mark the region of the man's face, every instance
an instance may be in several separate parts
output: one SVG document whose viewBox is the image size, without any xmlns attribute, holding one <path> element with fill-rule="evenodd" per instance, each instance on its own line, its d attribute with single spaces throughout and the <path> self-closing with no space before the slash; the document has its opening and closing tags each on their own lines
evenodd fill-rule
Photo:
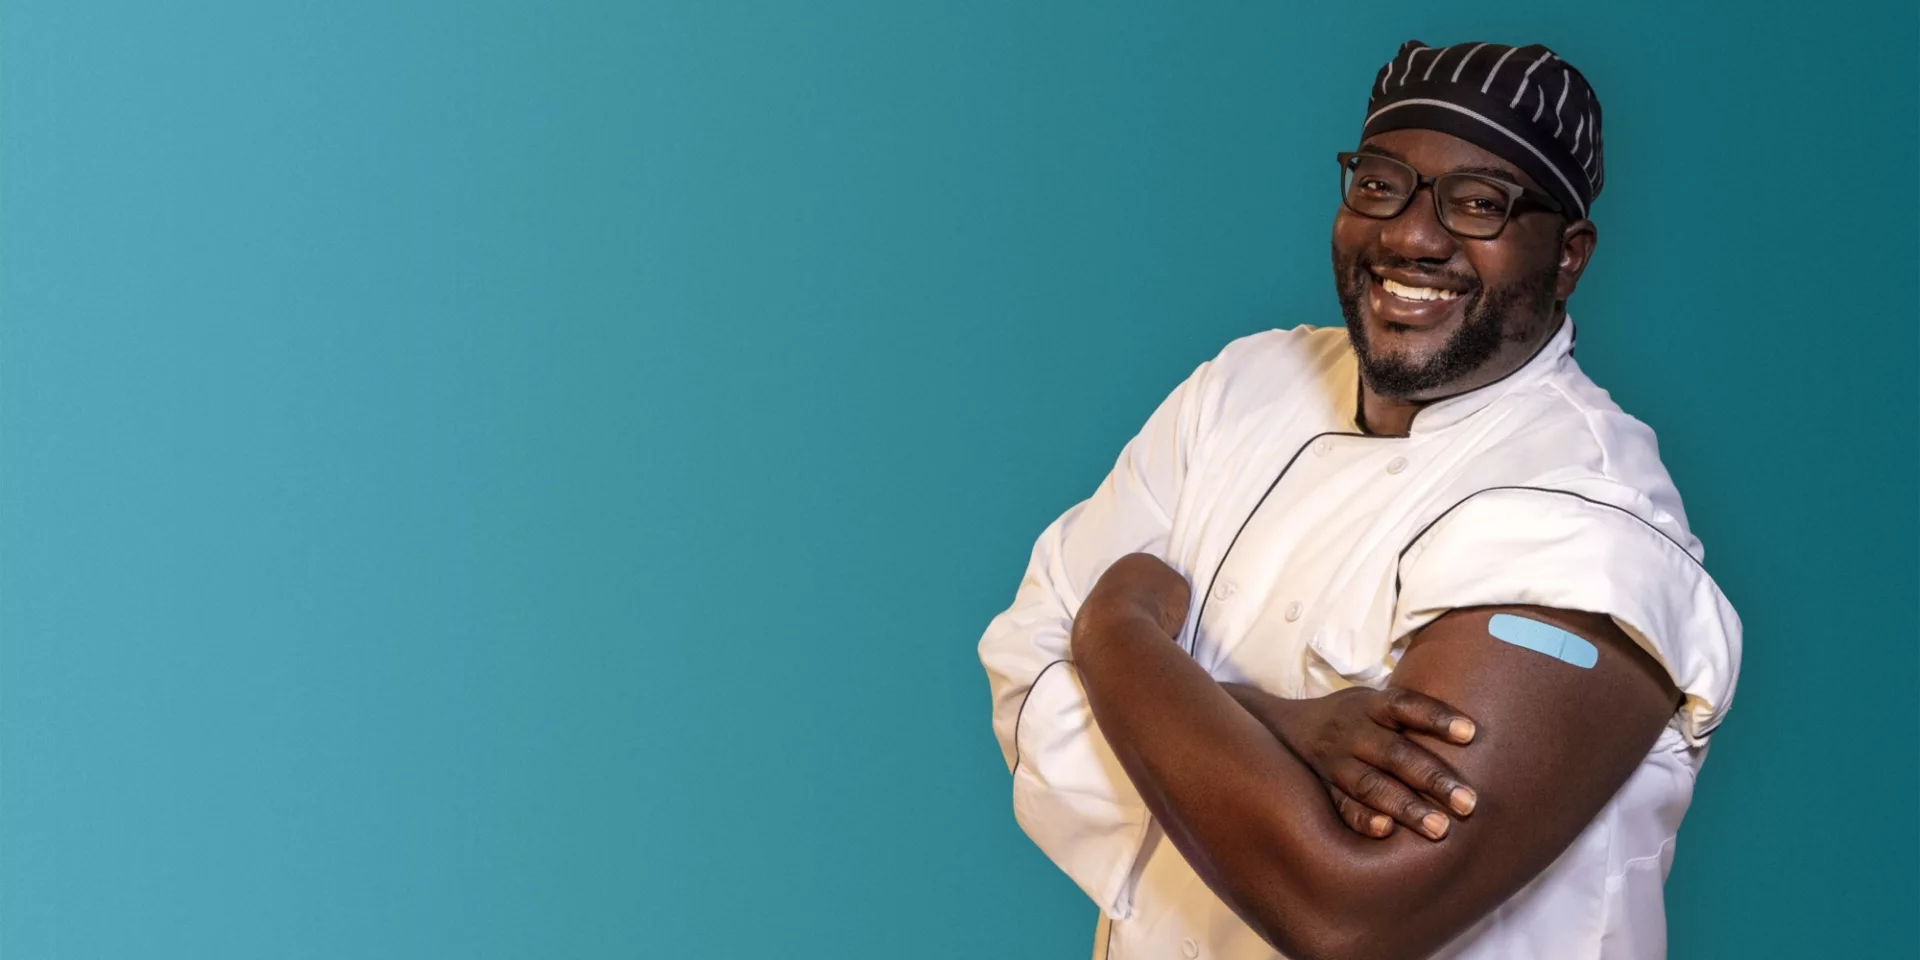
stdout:
<svg viewBox="0 0 1920 960">
<path fill-rule="evenodd" d="M 1557 304 L 1570 294 L 1593 244 L 1590 224 L 1569 232 L 1562 216 L 1522 204 L 1497 238 L 1482 241 L 1454 236 L 1439 222 L 1429 186 L 1419 191 L 1397 217 L 1387 220 L 1365 217 L 1341 205 L 1335 219 L 1332 248 L 1337 293 L 1363 376 L 1375 394 L 1397 400 L 1418 401 L 1442 397 L 1490 382 L 1521 366 L 1550 332 Z M 1405 162 L 1425 176 L 1464 171 L 1504 177 L 1536 191 L 1541 188 L 1514 165 L 1466 141 L 1437 131 L 1401 129 L 1367 138 L 1361 149 Z"/>
</svg>

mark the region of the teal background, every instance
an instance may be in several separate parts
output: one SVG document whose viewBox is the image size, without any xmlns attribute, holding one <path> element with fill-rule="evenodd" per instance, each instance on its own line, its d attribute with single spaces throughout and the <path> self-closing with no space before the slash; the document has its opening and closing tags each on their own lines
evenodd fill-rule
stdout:
<svg viewBox="0 0 1920 960">
<path fill-rule="evenodd" d="M 1916 529 L 1917 39 L 1913 4 L 1342 4 L 63 2 L 7 2 L 0 39 L 0 945 L 4 958 L 1082 957 L 1095 911 L 1015 827 L 973 644 L 1012 593 L 1034 536 L 1094 485 L 1161 396 L 1231 338 L 1270 326 L 1338 322 L 1327 259 L 1336 151 L 1353 145 L 1373 71 L 1406 39 L 1546 41 L 1584 69 L 1605 101 L 1609 171 L 1597 261 L 1574 303 L 1583 365 L 1658 433 L 1716 573 L 1748 626 L 1741 694 L 1701 782 L 1668 890 L 1675 957 L 1911 956 L 1916 912 Z"/>
</svg>

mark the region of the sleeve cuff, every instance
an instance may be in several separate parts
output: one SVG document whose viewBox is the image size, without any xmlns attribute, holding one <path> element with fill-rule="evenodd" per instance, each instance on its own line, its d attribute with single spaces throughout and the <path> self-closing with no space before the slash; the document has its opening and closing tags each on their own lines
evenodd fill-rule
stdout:
<svg viewBox="0 0 1920 960">
<path fill-rule="evenodd" d="M 1019 756 L 1013 775 L 1014 814 L 1026 834 L 1112 919 L 1126 919 L 1131 913 L 1133 869 L 1146 836 L 1151 816 L 1094 722 L 1077 673 L 1071 663 L 1062 663 L 1044 675 L 1029 693 L 1015 733 Z"/>
<path fill-rule="evenodd" d="M 1733 698 L 1741 650 L 1741 622 L 1727 599 L 1694 554 L 1656 526 L 1628 509 L 1564 491 L 1527 488 L 1486 492 L 1460 504 L 1438 522 L 1409 550 L 1403 561 L 1394 642 L 1453 608 L 1504 604 L 1533 605 L 1607 614 L 1667 670 L 1686 698 L 1677 715 L 1678 726 L 1691 745 L 1700 745 L 1721 721 Z"/>
</svg>

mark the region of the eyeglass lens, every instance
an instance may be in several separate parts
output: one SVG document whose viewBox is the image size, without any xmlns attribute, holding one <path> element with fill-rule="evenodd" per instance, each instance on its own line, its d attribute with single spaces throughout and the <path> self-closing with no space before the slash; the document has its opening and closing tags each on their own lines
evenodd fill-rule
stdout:
<svg viewBox="0 0 1920 960">
<path fill-rule="evenodd" d="M 1436 178 L 1433 187 L 1441 221 L 1448 230 L 1467 238 L 1487 238 L 1499 233 L 1508 218 L 1513 201 L 1507 189 L 1490 179 L 1471 174 L 1447 174 Z M 1343 193 L 1346 204 L 1357 213 L 1382 219 L 1395 217 L 1406 208 L 1419 184 L 1419 175 L 1412 167 L 1388 158 L 1362 155 L 1352 158 L 1343 168 Z"/>
</svg>

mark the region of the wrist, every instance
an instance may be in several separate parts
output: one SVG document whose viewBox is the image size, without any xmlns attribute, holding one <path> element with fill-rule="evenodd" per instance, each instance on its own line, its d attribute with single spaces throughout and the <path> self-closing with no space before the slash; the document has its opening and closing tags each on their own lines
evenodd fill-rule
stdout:
<svg viewBox="0 0 1920 960">
<path fill-rule="evenodd" d="M 1191 600 L 1190 586 L 1183 575 L 1159 558 L 1147 553 L 1133 553 L 1115 562 L 1095 588 L 1111 587 L 1113 592 L 1106 594 L 1115 607 L 1126 609 L 1129 614 L 1144 617 L 1170 637 L 1177 637 L 1184 625 Z"/>
<path fill-rule="evenodd" d="M 1177 637 L 1184 624 L 1190 598 L 1188 585 L 1183 576 L 1157 558 L 1141 552 L 1120 558 L 1102 574 L 1075 614 L 1069 638 L 1072 655 L 1077 660 L 1113 635 L 1141 631 L 1170 640 Z"/>
<path fill-rule="evenodd" d="M 1308 702 L 1279 697 L 1249 684 L 1233 683 L 1222 683 L 1223 687 L 1233 699 L 1257 719 L 1279 740 L 1291 749 L 1295 746 L 1292 735 L 1303 708 Z"/>
<path fill-rule="evenodd" d="M 1143 634 L 1156 637 L 1160 633 L 1155 626 L 1152 617 L 1132 598 L 1096 593 L 1083 604 L 1073 620 L 1069 638 L 1070 655 L 1077 662 L 1084 664 L 1113 644 Z"/>
</svg>

